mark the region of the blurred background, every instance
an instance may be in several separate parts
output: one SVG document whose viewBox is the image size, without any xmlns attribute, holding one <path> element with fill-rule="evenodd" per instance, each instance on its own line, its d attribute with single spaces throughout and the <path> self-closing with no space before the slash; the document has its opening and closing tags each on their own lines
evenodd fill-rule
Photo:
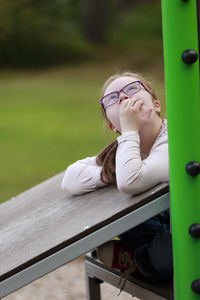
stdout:
<svg viewBox="0 0 200 300">
<path fill-rule="evenodd" d="M 0 7 L 0 168 L 0 203 L 56 174 L 65 170 L 68 165 L 77 160 L 89 156 L 93 156 L 112 140 L 117 137 L 107 129 L 101 115 L 99 101 L 101 88 L 105 80 L 114 73 L 128 70 L 140 73 L 153 83 L 162 104 L 162 117 L 166 116 L 164 89 L 161 8 L 160 0 L 33 0 L 20 0 L 16 1 L 0 0 Z"/>
</svg>

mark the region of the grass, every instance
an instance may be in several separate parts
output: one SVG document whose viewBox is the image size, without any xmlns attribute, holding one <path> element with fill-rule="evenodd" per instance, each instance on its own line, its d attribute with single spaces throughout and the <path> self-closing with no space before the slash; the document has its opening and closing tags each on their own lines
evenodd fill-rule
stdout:
<svg viewBox="0 0 200 300">
<path fill-rule="evenodd" d="M 0 153 L 0 164 L 1 168 L 0 179 L 0 203 L 54 175 L 64 170 L 68 165 L 77 160 L 85 157 L 95 155 L 103 146 L 116 137 L 102 126 L 102 119 L 98 101 L 102 84 L 107 77 L 113 73 L 113 65 L 91 66 L 87 65 L 36 72 L 4 72 L 0 73 L 0 134 L 1 138 Z M 160 74 L 155 84 L 162 99 L 163 95 L 163 83 L 160 79 Z"/>
</svg>

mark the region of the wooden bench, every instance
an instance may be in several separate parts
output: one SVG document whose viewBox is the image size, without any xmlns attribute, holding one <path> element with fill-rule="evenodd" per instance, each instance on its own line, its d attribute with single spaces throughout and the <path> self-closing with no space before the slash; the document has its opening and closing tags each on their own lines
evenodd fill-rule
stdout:
<svg viewBox="0 0 200 300">
<path fill-rule="evenodd" d="M 63 172 L 22 193 L 19 195 L 0 205 L 0 256 L 1 260 L 0 269 L 0 298 L 5 296 L 54 270 L 111 239 L 115 236 L 122 233 L 153 216 L 169 208 L 169 189 L 168 184 L 160 184 L 146 192 L 136 196 L 130 196 L 120 192 L 114 187 L 108 187 L 100 189 L 94 192 L 78 196 L 71 196 L 66 192 L 61 189 L 61 182 L 64 172 Z"/>
</svg>

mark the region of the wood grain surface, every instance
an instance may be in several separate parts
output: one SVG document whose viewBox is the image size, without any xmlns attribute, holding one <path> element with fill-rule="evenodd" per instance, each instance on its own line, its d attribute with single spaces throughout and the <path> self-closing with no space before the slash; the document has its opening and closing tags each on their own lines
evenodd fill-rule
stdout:
<svg viewBox="0 0 200 300">
<path fill-rule="evenodd" d="M 41 183 L 0 205 L 0 281 L 5 279 L 31 265 L 80 239 L 100 228 L 153 200 L 164 193 L 168 192 L 169 188 L 168 183 L 162 183 L 144 193 L 134 196 L 127 195 L 118 191 L 116 187 L 109 186 L 90 193 L 78 196 L 71 196 L 68 192 L 61 190 L 61 183 L 64 173 L 63 172 Z"/>
</svg>

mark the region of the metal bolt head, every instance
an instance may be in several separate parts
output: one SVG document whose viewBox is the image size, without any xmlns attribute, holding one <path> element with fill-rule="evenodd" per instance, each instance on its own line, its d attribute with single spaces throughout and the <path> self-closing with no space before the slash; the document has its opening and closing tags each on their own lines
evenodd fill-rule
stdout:
<svg viewBox="0 0 200 300">
<path fill-rule="evenodd" d="M 190 65 L 197 61 L 198 55 L 196 51 L 191 49 L 187 49 L 189 50 L 185 50 L 182 54 L 182 59 L 186 64 Z"/>
<path fill-rule="evenodd" d="M 193 281 L 191 285 L 191 288 L 195 293 L 200 294 L 200 279 L 197 279 Z"/>
<path fill-rule="evenodd" d="M 196 238 L 200 238 L 200 224 L 196 223 L 193 223 L 189 228 L 189 232 L 192 237 Z"/>
<path fill-rule="evenodd" d="M 200 174 L 200 163 L 198 162 L 193 161 L 189 162 L 186 166 L 186 170 L 188 174 L 192 176 L 196 176 L 196 175 Z"/>
</svg>

